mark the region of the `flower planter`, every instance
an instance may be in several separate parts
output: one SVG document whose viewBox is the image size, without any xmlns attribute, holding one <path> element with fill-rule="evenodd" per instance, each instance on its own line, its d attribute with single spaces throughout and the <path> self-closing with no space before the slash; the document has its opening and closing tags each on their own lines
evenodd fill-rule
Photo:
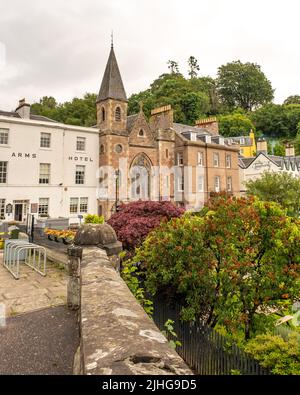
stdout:
<svg viewBox="0 0 300 395">
<path fill-rule="evenodd" d="M 66 245 L 70 245 L 72 243 L 72 239 L 64 237 L 65 238 L 62 238 L 63 243 Z"/>
</svg>

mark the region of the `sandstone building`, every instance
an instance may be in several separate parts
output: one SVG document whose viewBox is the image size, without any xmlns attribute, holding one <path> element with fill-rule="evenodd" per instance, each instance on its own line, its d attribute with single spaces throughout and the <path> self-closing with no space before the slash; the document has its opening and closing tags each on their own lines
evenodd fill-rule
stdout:
<svg viewBox="0 0 300 395">
<path fill-rule="evenodd" d="M 209 197 L 211 192 L 226 191 L 233 194 L 239 194 L 239 170 L 238 161 L 239 147 L 228 145 L 223 137 L 218 134 L 218 124 L 215 118 L 211 118 L 198 121 L 195 126 L 184 125 L 174 122 L 171 105 L 153 109 L 149 120 L 144 116 L 142 105 L 138 114 L 127 116 L 127 110 L 128 102 L 115 54 L 112 46 L 104 74 L 97 101 L 97 126 L 99 130 L 99 140 L 100 186 L 98 195 L 99 207 L 99 214 L 103 214 L 107 218 L 116 208 L 119 202 L 126 202 L 137 199 L 171 200 L 188 209 L 200 208 Z M 138 182 L 142 174 L 146 176 L 147 181 L 141 186 Z"/>
</svg>

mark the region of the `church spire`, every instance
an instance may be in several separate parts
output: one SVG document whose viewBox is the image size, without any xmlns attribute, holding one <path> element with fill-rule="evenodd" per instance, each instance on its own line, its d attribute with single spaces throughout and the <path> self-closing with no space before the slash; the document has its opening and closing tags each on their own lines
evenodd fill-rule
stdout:
<svg viewBox="0 0 300 395">
<path fill-rule="evenodd" d="M 109 57 L 104 74 L 101 86 L 97 100 L 97 102 L 102 101 L 108 99 L 112 99 L 124 101 L 127 101 L 126 93 L 124 87 L 118 65 L 115 55 L 113 45 L 113 34 L 112 32 L 111 48 Z"/>
</svg>

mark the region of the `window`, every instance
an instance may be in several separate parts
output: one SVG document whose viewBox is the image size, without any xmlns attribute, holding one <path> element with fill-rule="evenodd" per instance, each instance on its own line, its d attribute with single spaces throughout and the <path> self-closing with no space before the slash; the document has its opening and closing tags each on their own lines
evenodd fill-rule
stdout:
<svg viewBox="0 0 300 395">
<path fill-rule="evenodd" d="M 83 197 L 81 198 L 80 199 L 80 213 L 87 213 L 88 211 L 88 199 L 87 197 Z"/>
<path fill-rule="evenodd" d="M 105 151 L 104 146 L 102 143 L 100 146 L 100 154 L 104 154 Z"/>
<path fill-rule="evenodd" d="M 9 131 L 6 129 L 0 129 L 0 144 L 5 145 L 9 144 L 8 143 L 8 135 Z"/>
<path fill-rule="evenodd" d="M 115 111 L 115 121 L 121 121 L 121 108 L 119 107 L 117 107 Z"/>
<path fill-rule="evenodd" d="M 166 154 L 166 158 L 170 157 L 169 156 L 169 151 L 170 150 L 166 149 L 165 154 Z"/>
<path fill-rule="evenodd" d="M 119 154 L 123 151 L 123 148 L 121 144 L 117 144 L 115 147 L 115 152 Z"/>
<path fill-rule="evenodd" d="M 227 191 L 230 192 L 232 191 L 232 177 L 227 177 Z"/>
<path fill-rule="evenodd" d="M 105 110 L 103 106 L 101 110 L 102 116 L 102 122 L 106 121 L 105 120 Z"/>
<path fill-rule="evenodd" d="M 75 183 L 76 184 L 84 184 L 85 180 L 85 166 L 78 166 L 80 165 L 76 166 Z"/>
<path fill-rule="evenodd" d="M 198 166 L 204 166 L 204 157 L 203 152 L 198 152 L 198 157 L 197 162 Z"/>
<path fill-rule="evenodd" d="M 0 183 L 6 183 L 7 181 L 7 163 L 9 162 L 0 161 Z"/>
<path fill-rule="evenodd" d="M 49 198 L 40 198 L 39 200 L 38 213 L 40 217 L 48 217 L 49 211 Z"/>
<path fill-rule="evenodd" d="M 5 199 L 0 199 L 0 218 L 1 220 L 5 219 Z"/>
<path fill-rule="evenodd" d="M 213 156 L 213 166 L 215 167 L 219 167 L 219 153 L 214 153 Z"/>
<path fill-rule="evenodd" d="M 184 176 L 182 175 L 177 179 L 178 183 L 177 188 L 178 192 L 183 192 L 184 190 Z"/>
<path fill-rule="evenodd" d="M 141 129 L 139 132 L 139 136 L 142 137 L 144 137 L 144 131 Z"/>
<path fill-rule="evenodd" d="M 220 177 L 218 176 L 216 176 L 214 181 L 215 191 L 216 192 L 220 192 Z"/>
<path fill-rule="evenodd" d="M 49 184 L 50 182 L 50 164 L 46 163 L 40 163 L 40 169 L 39 180 L 39 184 Z"/>
<path fill-rule="evenodd" d="M 170 177 L 168 176 L 166 176 L 166 186 L 168 189 L 170 185 L 170 181 L 169 183 L 170 180 Z"/>
<path fill-rule="evenodd" d="M 82 137 L 77 137 L 76 148 L 77 151 L 85 151 L 86 147 L 86 138 Z"/>
<path fill-rule="evenodd" d="M 198 175 L 198 192 L 203 192 L 204 190 L 204 176 L 202 175 Z"/>
<path fill-rule="evenodd" d="M 40 143 L 40 147 L 43 148 L 50 148 L 51 144 L 51 134 L 49 133 L 41 133 Z"/>
<path fill-rule="evenodd" d="M 79 199 L 77 198 L 70 198 L 70 211 L 71 215 L 73 212 L 73 214 L 78 212 L 78 207 Z"/>
<path fill-rule="evenodd" d="M 226 156 L 226 166 L 227 168 L 231 168 L 231 155 L 229 154 L 227 155 Z"/>
<path fill-rule="evenodd" d="M 183 166 L 183 153 L 177 153 L 177 166 Z"/>
</svg>

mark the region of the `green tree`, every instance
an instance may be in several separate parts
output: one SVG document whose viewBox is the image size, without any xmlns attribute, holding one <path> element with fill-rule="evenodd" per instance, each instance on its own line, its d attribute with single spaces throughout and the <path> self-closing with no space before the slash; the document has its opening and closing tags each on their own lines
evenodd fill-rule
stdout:
<svg viewBox="0 0 300 395">
<path fill-rule="evenodd" d="M 163 223 L 149 234 L 142 246 L 136 250 L 135 263 L 142 262 L 146 268 L 146 289 L 154 295 L 158 295 L 168 301 L 174 301 L 183 305 L 182 316 L 186 319 L 200 318 L 213 328 L 218 324 L 223 325 L 232 332 L 242 329 L 246 340 L 255 333 L 257 323 L 267 310 L 274 309 L 280 311 L 299 296 L 300 254 L 300 236 L 299 223 L 294 223 L 292 218 L 286 216 L 283 210 L 276 203 L 262 202 L 253 198 L 227 198 L 223 196 L 218 196 L 211 200 L 200 216 L 188 215 Z"/>
<path fill-rule="evenodd" d="M 189 68 L 188 74 L 190 77 L 192 79 L 197 77 L 197 74 L 200 69 L 200 67 L 197 60 L 194 56 L 190 56 L 188 60 L 188 64 Z"/>
<path fill-rule="evenodd" d="M 261 130 L 264 135 L 278 138 L 283 137 L 287 137 L 289 134 L 288 122 L 287 115 L 285 111 L 283 106 L 275 104 L 267 104 L 251 114 L 251 118 L 257 130 Z"/>
<path fill-rule="evenodd" d="M 256 108 L 264 104 L 271 102 L 274 96 L 274 90 L 273 90 L 270 82 L 262 71 L 260 66 L 254 63 L 243 63 L 240 61 L 235 61 L 222 66 L 218 70 L 218 88 L 220 96 L 225 104 L 231 109 L 238 107 L 240 107 L 247 111 L 251 111 Z"/>
<path fill-rule="evenodd" d="M 220 116 L 219 119 L 219 126 L 220 134 L 226 137 L 242 136 L 249 135 L 250 131 L 255 129 L 254 125 L 250 119 L 244 114 L 240 113 L 232 113 L 232 114 Z"/>
<path fill-rule="evenodd" d="M 172 60 L 170 60 L 166 63 L 168 64 L 169 71 L 170 69 L 171 74 L 175 74 L 179 73 L 179 68 L 178 63 Z"/>
<path fill-rule="evenodd" d="M 290 96 L 285 100 L 283 104 L 287 105 L 290 104 L 300 104 L 300 95 L 294 95 Z"/>
<path fill-rule="evenodd" d="M 57 121 L 63 123 L 81 126 L 94 126 L 96 123 L 96 100 L 97 96 L 96 94 L 86 93 L 83 98 L 75 98 L 70 102 L 66 102 L 62 104 L 57 104 L 56 100 L 52 97 L 43 97 L 39 103 L 35 103 L 31 106 L 31 110 L 33 114 L 45 116 Z"/>
<path fill-rule="evenodd" d="M 295 149 L 295 153 L 296 155 L 300 155 L 300 121 L 297 128 L 298 131 L 295 139 L 293 142 Z"/>
<path fill-rule="evenodd" d="M 255 180 L 251 180 L 246 183 L 247 194 L 256 196 L 260 199 L 266 201 L 272 201 L 278 203 L 287 210 L 288 215 L 298 217 L 300 213 L 300 180 L 298 177 L 294 177 L 290 174 L 285 172 L 279 173 L 275 173 L 265 172 L 261 177 Z"/>
<path fill-rule="evenodd" d="M 300 344 L 299 339 L 296 332 L 296 334 L 290 335 L 287 340 L 283 339 L 281 336 L 268 334 L 263 335 L 259 335 L 248 342 L 245 348 L 246 352 L 259 361 L 262 366 L 271 370 L 273 374 L 284 375 L 300 375 Z"/>
<path fill-rule="evenodd" d="M 149 89 L 136 95 L 132 95 L 129 99 L 129 114 L 133 114 L 139 112 L 139 102 L 143 101 L 145 115 L 149 116 L 152 108 L 170 104 L 174 111 L 174 118 L 175 122 L 179 122 L 191 124 L 202 115 L 210 114 L 211 108 L 211 102 L 209 94 L 209 80 L 204 80 L 199 81 L 198 77 L 191 80 L 186 79 L 182 74 L 177 73 L 163 74 L 158 79 L 154 80 Z"/>
<path fill-rule="evenodd" d="M 251 118 L 255 125 L 257 129 L 261 130 L 264 135 L 273 137 L 282 138 L 294 138 L 297 133 L 297 128 L 300 121 L 300 105 L 298 104 L 283 105 L 271 104 L 267 104 L 251 114 Z"/>
<path fill-rule="evenodd" d="M 209 110 L 209 100 L 208 96 L 204 93 L 199 92 L 199 93 L 190 92 L 181 97 L 180 103 L 182 111 L 185 116 L 185 123 L 189 124 L 194 125 L 196 120 L 197 120 L 207 113 Z"/>
<path fill-rule="evenodd" d="M 273 148 L 273 152 L 272 153 L 277 156 L 285 156 L 285 149 L 284 145 L 278 142 L 278 144 L 277 142 Z"/>
</svg>

